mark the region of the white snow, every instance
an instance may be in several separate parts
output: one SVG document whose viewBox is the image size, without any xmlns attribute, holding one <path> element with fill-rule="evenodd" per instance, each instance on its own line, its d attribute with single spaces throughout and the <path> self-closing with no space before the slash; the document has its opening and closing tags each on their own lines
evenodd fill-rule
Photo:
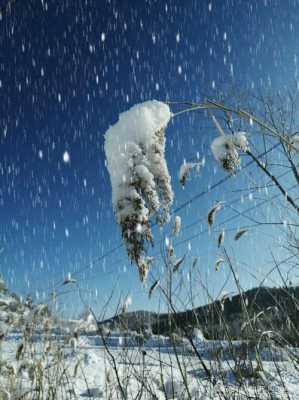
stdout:
<svg viewBox="0 0 299 400">
<path fill-rule="evenodd" d="M 63 159 L 64 163 L 69 163 L 70 161 L 70 155 L 68 151 L 65 151 L 63 154 Z"/>
<path fill-rule="evenodd" d="M 249 149 L 249 146 L 246 134 L 246 132 L 240 131 L 239 131 L 234 134 L 235 135 L 230 135 L 231 138 L 233 143 L 234 143 L 237 148 L 244 152 Z"/>
<path fill-rule="evenodd" d="M 169 209 L 173 200 L 171 182 L 164 154 L 165 148 L 165 138 L 164 131 L 172 115 L 169 108 L 165 103 L 154 100 L 135 105 L 127 111 L 120 114 L 117 123 L 110 127 L 105 134 L 105 151 L 107 162 L 107 166 L 110 176 L 112 188 L 112 200 L 117 219 L 122 228 L 123 236 L 127 242 L 127 249 L 130 257 L 137 263 L 141 254 L 131 255 L 136 249 L 131 249 L 133 239 L 143 247 L 143 241 L 150 241 L 151 233 L 149 226 L 149 219 L 155 215 L 161 224 L 169 220 Z"/>
<path fill-rule="evenodd" d="M 248 379 L 241 386 L 233 373 L 235 365 L 233 358 L 229 350 L 229 342 L 194 340 L 194 344 L 213 374 L 215 385 L 208 381 L 199 359 L 195 356 L 186 339 L 181 339 L 174 352 L 170 339 L 162 336 L 152 336 L 142 348 L 130 337 L 113 334 L 107 338 L 110 354 L 115 360 L 119 378 L 121 383 L 127 390 L 128 398 L 136 398 L 143 384 L 144 394 L 142 398 L 153 398 L 150 393 L 154 394 L 156 399 L 160 400 L 165 399 L 165 391 L 168 399 L 188 399 L 185 383 L 187 383 L 192 400 L 219 400 L 223 398 L 223 392 L 229 398 L 234 398 L 237 392 L 239 398 L 257 398 L 264 400 L 269 398 L 269 392 L 273 393 L 273 398 L 298 400 L 298 374 L 295 363 L 291 361 L 286 352 L 277 355 L 273 361 L 273 353 L 261 352 L 264 371 L 260 373 L 260 379 L 255 381 Z M 76 346 L 62 344 L 62 338 L 58 338 L 56 345 L 60 347 L 61 367 L 66 368 L 65 373 L 74 390 L 73 394 L 78 398 L 100 398 L 114 400 L 121 398 L 118 387 L 113 365 L 110 357 L 105 350 L 102 340 L 97 336 L 84 336 L 77 341 Z M 49 372 L 49 376 L 54 376 L 55 361 L 50 353 L 43 361 L 44 353 L 44 347 L 41 336 L 34 344 L 34 355 L 32 360 L 16 360 L 16 353 L 21 339 L 21 335 L 11 335 L 3 344 L 1 351 L 2 362 L 12 366 L 14 371 L 20 371 L 22 365 L 27 365 L 23 373 L 16 375 L 16 381 L 20 394 L 32 389 L 32 384 L 29 378 L 29 366 L 43 360 L 39 365 Z M 217 352 L 221 348 L 225 355 L 223 360 L 210 359 L 211 355 Z M 0 388 L 10 389 L 4 384 L 8 381 L 5 375 L 0 375 Z M 246 360 L 246 365 L 250 366 L 249 360 L 253 357 L 253 368 L 257 366 L 254 355 L 248 354 Z M 184 366 L 184 382 L 177 362 Z M 241 342 L 233 342 L 232 345 L 237 349 Z M 285 393 L 282 380 L 288 391 L 288 398 Z M 60 387 L 61 399 L 65 398 Z M 164 388 L 161 379 L 161 373 L 163 377 Z"/>
<path fill-rule="evenodd" d="M 227 146 L 231 146 L 232 142 L 230 136 L 226 136 L 219 136 L 214 139 L 211 144 L 211 149 L 214 156 L 217 161 L 219 161 L 226 157 L 227 152 L 228 150 Z"/>
<path fill-rule="evenodd" d="M 245 132 L 238 132 L 233 135 L 222 135 L 217 137 L 212 141 L 211 145 L 211 149 L 215 159 L 221 164 L 223 168 L 233 175 L 240 164 L 240 159 L 239 152 L 244 152 L 249 149 L 247 138 Z"/>
</svg>

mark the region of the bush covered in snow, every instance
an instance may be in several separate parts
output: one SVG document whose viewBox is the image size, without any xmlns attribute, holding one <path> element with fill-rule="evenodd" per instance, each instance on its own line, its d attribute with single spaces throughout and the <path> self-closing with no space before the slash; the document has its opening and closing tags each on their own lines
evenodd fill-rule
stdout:
<svg viewBox="0 0 299 400">
<path fill-rule="evenodd" d="M 165 129 L 171 117 L 171 112 L 166 104 L 155 100 L 136 105 L 120 115 L 117 123 L 109 128 L 105 135 L 105 150 L 112 187 L 113 206 L 116 214 L 117 220 L 121 227 L 128 254 L 131 260 L 136 263 L 141 273 L 141 278 L 144 279 L 144 273 L 145 245 L 152 242 L 152 236 L 150 224 L 150 219 L 155 216 L 158 223 L 163 224 L 169 220 L 169 209 L 173 200 L 173 195 L 169 173 L 164 155 L 165 149 Z"/>
</svg>

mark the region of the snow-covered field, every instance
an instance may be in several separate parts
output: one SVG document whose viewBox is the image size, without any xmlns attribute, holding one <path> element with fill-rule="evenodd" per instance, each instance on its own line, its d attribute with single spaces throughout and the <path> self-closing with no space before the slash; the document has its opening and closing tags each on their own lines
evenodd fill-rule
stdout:
<svg viewBox="0 0 299 400">
<path fill-rule="evenodd" d="M 199 399 L 244 399 L 248 398 L 261 399 L 299 399 L 299 374 L 294 363 L 285 350 L 278 350 L 262 353 L 263 372 L 246 374 L 246 367 L 249 372 L 249 357 L 246 362 L 240 365 L 244 373 L 244 379 L 242 385 L 238 383 L 234 361 L 225 350 L 217 362 L 216 354 L 220 347 L 226 348 L 229 344 L 222 342 L 196 341 L 196 346 L 205 364 L 212 371 L 213 382 L 209 381 L 199 359 L 185 341 L 179 343 L 174 347 L 170 345 L 169 340 L 153 337 L 141 347 L 134 344 L 133 338 L 129 340 L 121 335 L 114 335 L 107 341 L 108 351 L 99 336 L 82 336 L 66 344 L 63 337 L 47 340 L 36 337 L 25 357 L 20 356 L 21 334 L 11 334 L 2 342 L 1 355 L 1 365 L 8 364 L 14 371 L 3 373 L 3 369 L 0 376 L 1 398 L 11 398 L 5 392 L 11 384 L 11 377 L 13 377 L 14 389 L 18 394 L 15 398 L 38 398 L 31 394 L 38 380 L 35 368 L 35 379 L 32 378 L 32 364 L 36 363 L 42 371 L 44 389 L 54 382 L 59 387 L 55 398 L 147 399 L 182 399 L 186 398 Z M 238 347 L 241 342 L 235 342 L 233 346 Z M 295 355 L 296 349 L 290 349 Z M 258 366 L 253 361 L 253 367 Z M 118 379 L 122 388 L 119 387 Z"/>
</svg>

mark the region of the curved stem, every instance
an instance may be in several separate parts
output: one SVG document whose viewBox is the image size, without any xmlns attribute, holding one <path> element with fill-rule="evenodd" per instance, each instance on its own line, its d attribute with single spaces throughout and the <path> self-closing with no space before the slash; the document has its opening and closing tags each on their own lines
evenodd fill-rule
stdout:
<svg viewBox="0 0 299 400">
<path fill-rule="evenodd" d="M 172 118 L 173 118 L 179 115 L 189 112 L 194 111 L 200 109 L 207 109 L 208 107 L 204 104 L 198 104 L 200 105 L 193 106 L 183 110 L 179 111 L 176 113 L 172 114 Z"/>
<path fill-rule="evenodd" d="M 198 104 L 194 103 L 184 102 L 168 102 L 168 104 L 182 104 L 180 105 L 192 104 L 192 106 L 173 114 L 171 118 L 181 115 L 185 113 L 194 111 L 199 110 L 207 110 L 211 109 L 218 110 L 225 112 L 229 112 L 235 114 L 241 118 L 246 120 L 250 123 L 254 123 L 261 128 L 265 130 L 274 137 L 278 137 L 287 144 L 289 144 L 289 140 L 281 135 L 278 131 L 257 118 L 252 114 L 244 110 L 240 109 L 240 110 L 229 107 L 221 103 L 216 102 L 208 99 L 205 103 Z"/>
</svg>

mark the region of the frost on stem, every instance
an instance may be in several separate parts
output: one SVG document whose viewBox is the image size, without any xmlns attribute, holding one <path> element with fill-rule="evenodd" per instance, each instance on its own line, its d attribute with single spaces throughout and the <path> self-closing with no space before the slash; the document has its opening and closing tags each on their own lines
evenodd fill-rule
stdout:
<svg viewBox="0 0 299 400">
<path fill-rule="evenodd" d="M 122 235 L 125 242 L 129 258 L 136 263 L 139 269 L 141 279 L 144 280 L 146 275 L 144 265 L 146 245 L 153 241 L 150 223 L 150 218 L 155 217 L 158 223 L 162 225 L 169 221 L 169 210 L 173 200 L 173 195 L 170 176 L 165 158 L 165 129 L 171 117 L 170 108 L 164 103 L 154 100 L 138 104 L 120 115 L 117 123 L 109 128 L 105 135 L 105 149 L 107 164 L 112 186 L 112 195 L 113 205 L 117 220 L 122 230 Z"/>
<path fill-rule="evenodd" d="M 214 205 L 212 209 L 211 208 L 208 214 L 208 218 L 207 218 L 209 226 L 211 227 L 214 223 L 216 214 L 223 208 L 223 203 L 219 202 L 217 202 L 216 205 Z"/>
<path fill-rule="evenodd" d="M 233 135 L 221 135 L 214 139 L 211 145 L 211 149 L 215 159 L 219 162 L 223 169 L 231 175 L 235 175 L 237 170 L 240 165 L 240 157 L 239 152 L 246 152 L 249 148 L 249 147 L 245 132 L 238 132 Z"/>
</svg>

